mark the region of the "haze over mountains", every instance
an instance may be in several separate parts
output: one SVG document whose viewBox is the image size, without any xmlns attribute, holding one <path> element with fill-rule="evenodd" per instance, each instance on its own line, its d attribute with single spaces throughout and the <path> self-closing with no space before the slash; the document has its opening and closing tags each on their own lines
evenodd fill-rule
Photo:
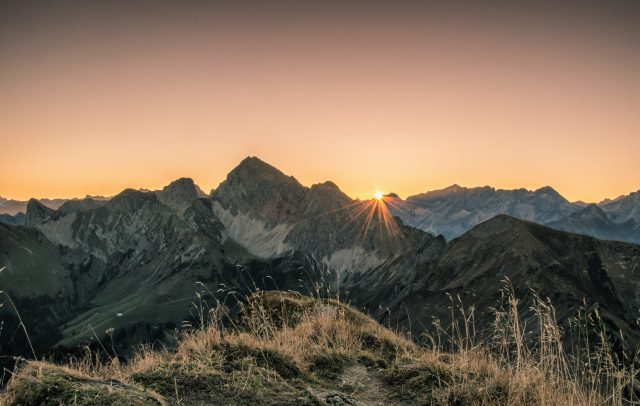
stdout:
<svg viewBox="0 0 640 406">
<path fill-rule="evenodd" d="M 6 214 L 14 216 L 19 213 L 26 213 L 28 201 L 24 201 L 0 197 L 0 214 Z M 40 202 L 46 206 L 53 209 L 57 209 L 61 206 L 68 201 L 73 200 L 82 200 L 80 199 L 40 199 Z M 87 196 L 84 198 L 90 198 L 96 200 L 108 200 L 108 197 L 100 196 Z"/>
<path fill-rule="evenodd" d="M 597 206 L 583 207 L 569 202 L 552 189 L 503 191 L 487 188 L 454 187 L 401 200 L 392 196 L 364 201 L 349 198 L 331 181 L 307 187 L 257 158 L 249 157 L 241 162 L 210 196 L 204 196 L 191 179 L 178 179 L 160 191 L 126 190 L 108 200 L 87 199 L 68 201 L 54 209 L 34 200 L 28 202 L 24 226 L 0 223 L 0 268 L 0 289 L 9 292 L 27 323 L 38 351 L 75 348 L 114 328 L 114 344 L 122 349 L 153 340 L 171 341 L 173 331 L 186 320 L 196 324 L 193 304 L 204 297 L 226 303 L 230 295 L 247 293 L 257 288 L 296 291 L 317 296 L 339 296 L 381 320 L 421 333 L 435 315 L 446 321 L 451 295 L 461 297 L 465 304 L 475 306 L 480 322 L 488 322 L 505 277 L 511 280 L 516 292 L 526 298 L 531 288 L 555 302 L 560 323 L 567 323 L 583 301 L 592 308 L 598 307 L 614 336 L 624 334 L 627 343 L 640 342 L 640 337 L 635 323 L 640 302 L 635 292 L 640 289 L 640 244 L 606 241 L 556 230 L 532 222 L 548 224 L 556 228 L 630 241 L 638 235 L 638 193 Z M 4 334 L 0 336 L 2 353 L 25 353 L 25 342 Z M 6 331 L 17 331 L 19 322 L 8 305 L 2 308 Z"/>
<path fill-rule="evenodd" d="M 532 191 L 524 189 L 505 190 L 488 187 L 467 188 L 454 185 L 444 189 L 411 196 L 404 200 L 391 197 L 396 204 L 391 205 L 391 211 L 407 224 L 434 234 L 442 234 L 448 240 L 458 237 L 480 223 L 502 214 L 545 225 L 561 230 L 592 236 L 600 239 L 633 242 L 640 242 L 640 216 L 638 212 L 640 205 L 640 192 L 636 192 L 597 204 L 575 203 L 570 202 L 549 186 Z"/>
</svg>

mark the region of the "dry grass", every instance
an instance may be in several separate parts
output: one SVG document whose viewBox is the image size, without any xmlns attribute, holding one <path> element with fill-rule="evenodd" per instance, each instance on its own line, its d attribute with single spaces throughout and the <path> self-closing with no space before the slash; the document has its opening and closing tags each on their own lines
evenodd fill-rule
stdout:
<svg viewBox="0 0 640 406">
<path fill-rule="evenodd" d="M 5 404 L 110 404 L 114 403 L 149 404 L 165 402 L 169 404 L 329 404 L 338 397 L 344 402 L 367 404 L 556 405 L 621 405 L 633 400 L 634 369 L 617 363 L 602 331 L 596 334 L 601 343 L 578 349 L 578 356 L 564 353 L 561 331 L 556 324 L 553 307 L 538 299 L 533 309 L 540 325 L 533 344 L 521 324 L 517 301 L 507 289 L 505 307 L 496 310 L 495 333 L 491 341 L 478 342 L 474 334 L 473 312 L 452 304 L 455 321 L 445 329 L 436 324 L 429 348 L 419 346 L 346 305 L 334 300 L 319 300 L 284 292 L 258 292 L 246 301 L 238 317 L 231 318 L 231 324 L 222 322 L 229 318 L 223 306 L 210 311 L 208 323 L 198 330 L 185 333 L 175 351 L 156 351 L 142 347 L 129 362 L 123 365 L 116 360 L 104 363 L 91 354 L 72 362 L 65 368 L 33 362 L 14 375 L 4 395 Z M 356 388 L 345 379 L 357 366 L 363 375 L 363 384 Z"/>
<path fill-rule="evenodd" d="M 14 405 L 109 405 L 117 403 L 131 405 L 166 405 L 165 400 L 158 394 L 135 385 L 126 383 L 113 379 L 102 379 L 82 373 L 76 368 L 56 366 L 46 363 L 33 361 L 20 370 L 19 374 L 15 375 L 11 381 L 10 388 L 4 395 L 2 399 L 3 404 Z"/>
</svg>

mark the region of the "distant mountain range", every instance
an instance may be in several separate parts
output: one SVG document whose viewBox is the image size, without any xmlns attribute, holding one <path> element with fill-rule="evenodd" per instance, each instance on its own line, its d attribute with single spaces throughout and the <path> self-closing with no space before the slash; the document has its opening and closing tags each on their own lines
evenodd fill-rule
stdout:
<svg viewBox="0 0 640 406">
<path fill-rule="evenodd" d="M 551 187 L 545 187 L 532 191 L 524 189 L 504 190 L 488 187 L 467 188 L 454 185 L 444 189 L 411 196 L 403 200 L 394 195 L 389 196 L 391 211 L 406 224 L 437 235 L 441 234 L 448 240 L 459 237 L 475 226 L 498 215 L 504 214 L 517 218 L 545 225 L 561 230 L 595 237 L 600 239 L 633 242 L 640 242 L 640 191 L 612 200 L 605 200 L 599 204 L 571 203 Z"/>
<path fill-rule="evenodd" d="M 505 190 L 492 188 L 488 186 L 469 188 L 453 185 L 444 189 L 431 191 L 409 197 L 404 200 L 393 194 L 386 195 L 391 213 L 401 219 L 404 224 L 417 228 L 435 235 L 442 235 L 448 240 L 458 237 L 480 223 L 502 214 L 548 226 L 561 230 L 595 237 L 599 239 L 640 243 L 640 191 L 610 199 L 606 199 L 599 203 L 570 202 L 552 188 L 548 186 L 533 191 L 524 189 Z M 24 224 L 25 219 L 24 214 L 28 202 L 0 198 L 0 222 L 11 224 Z M 81 202 L 88 199 L 96 201 L 106 201 L 110 198 L 88 196 L 84 199 L 45 199 L 39 201 L 46 207 L 57 209 L 68 202 Z M 325 188 L 338 188 L 335 184 L 328 182 L 315 186 L 314 190 Z M 199 198 L 209 196 L 196 186 Z M 343 194 L 342 198 L 343 202 L 351 199 Z M 213 189 L 211 195 L 215 194 Z"/>
<path fill-rule="evenodd" d="M 19 213 L 25 213 L 27 207 L 28 201 L 17 200 L 0 197 L 0 214 L 7 214 L 13 216 Z M 57 209 L 68 201 L 72 201 L 83 200 L 81 199 L 40 199 L 39 201 L 46 206 L 53 209 Z M 98 196 L 87 196 L 84 198 L 90 198 L 96 200 L 108 200 L 110 197 Z"/>
<path fill-rule="evenodd" d="M 24 214 L 26 211 L 26 206 L 29 201 L 23 201 L 11 199 L 0 197 L 0 213 L 3 214 L 13 215 L 17 214 L 21 212 Z M 57 208 L 64 203 L 68 199 L 42 199 L 43 204 L 45 204 L 49 207 L 56 209 Z"/>
<path fill-rule="evenodd" d="M 467 305 L 476 306 L 479 321 L 487 322 L 505 276 L 511 280 L 517 293 L 527 296 L 531 287 L 554 300 L 561 323 L 568 320 L 582 301 L 601 310 L 614 336 L 623 333 L 627 342 L 640 342 L 640 333 L 635 323 L 640 302 L 635 292 L 640 290 L 640 244 L 609 242 L 556 230 L 524 220 L 548 224 L 558 229 L 601 235 L 608 239 L 623 239 L 637 232 L 637 193 L 599 206 L 581 206 L 568 202 L 552 189 L 503 191 L 490 188 L 466 189 L 457 186 L 401 200 L 396 195 L 364 201 L 351 199 L 331 181 L 307 187 L 256 157 L 250 157 L 242 161 L 208 197 L 188 178 L 179 179 L 159 191 L 126 190 L 110 199 L 85 198 L 68 201 L 55 208 L 33 199 L 26 203 L 25 225 L 0 224 L 0 278 L 0 289 L 9 293 L 26 321 L 38 352 L 71 349 L 105 336 L 106 330 L 114 328 L 113 342 L 121 351 L 141 342 L 171 342 L 175 330 L 185 321 L 198 323 L 197 305 L 202 299 L 227 303 L 232 296 L 258 289 L 292 290 L 315 296 L 339 296 L 381 320 L 421 332 L 433 316 L 447 318 L 450 295 L 460 295 Z M 26 353 L 26 341 L 15 339 L 19 321 L 10 306 L 2 306 L 5 334 L 0 335 L 0 352 L 8 354 Z M 523 312 L 531 311 L 523 299 Z"/>
<path fill-rule="evenodd" d="M 26 217 L 24 213 L 20 212 L 14 215 L 6 214 L 0 214 L 0 223 L 12 224 L 13 225 L 24 225 L 26 221 Z"/>
</svg>

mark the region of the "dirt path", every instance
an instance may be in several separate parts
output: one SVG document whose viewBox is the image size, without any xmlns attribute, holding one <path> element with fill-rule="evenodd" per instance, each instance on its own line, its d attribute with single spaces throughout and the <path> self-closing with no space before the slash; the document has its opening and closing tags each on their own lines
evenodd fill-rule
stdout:
<svg viewBox="0 0 640 406">
<path fill-rule="evenodd" d="M 380 372 L 375 369 L 371 369 L 359 364 L 350 367 L 345 370 L 341 377 L 341 385 L 343 389 L 349 388 L 349 391 L 340 390 L 325 391 L 321 392 L 310 390 L 319 401 L 326 405 L 339 406 L 345 405 L 356 406 L 385 406 L 389 405 L 402 406 L 407 406 L 411 405 L 396 397 L 384 383 L 380 376 Z"/>
</svg>

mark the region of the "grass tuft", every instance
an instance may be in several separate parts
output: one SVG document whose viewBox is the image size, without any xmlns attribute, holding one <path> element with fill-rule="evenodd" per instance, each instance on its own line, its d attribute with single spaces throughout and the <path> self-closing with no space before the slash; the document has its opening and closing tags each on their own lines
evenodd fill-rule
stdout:
<svg viewBox="0 0 640 406">
<path fill-rule="evenodd" d="M 34 361 L 15 372 L 1 400 L 7 405 L 66 404 L 198 405 L 203 404 L 237 405 L 270 404 L 312 405 L 341 403 L 345 404 L 400 405 L 423 404 L 450 405 L 622 405 L 637 401 L 634 364 L 619 364 L 601 329 L 589 334 L 585 323 L 579 323 L 582 341 L 595 340 L 598 345 L 582 346 L 576 354 L 567 354 L 562 343 L 563 335 L 556 323 L 553 307 L 546 301 L 537 301 L 533 308 L 540 326 L 535 335 L 525 332 L 516 300 L 507 290 L 507 305 L 496 310 L 495 333 L 490 340 L 478 342 L 474 334 L 473 312 L 452 303 L 452 311 L 461 313 L 446 329 L 435 323 L 436 328 L 429 347 L 420 346 L 339 301 L 307 298 L 298 294 L 281 292 L 259 292 L 246 299 L 238 318 L 231 318 L 224 308 L 213 309 L 211 322 L 182 335 L 176 350 L 153 350 L 144 346 L 125 364 L 114 358 L 103 364 L 104 358 L 91 353 L 82 359 L 73 360 L 65 367 Z M 583 316 L 584 320 L 598 320 L 595 315 Z M 220 323 L 222 316 L 229 318 L 229 323 Z"/>
</svg>

